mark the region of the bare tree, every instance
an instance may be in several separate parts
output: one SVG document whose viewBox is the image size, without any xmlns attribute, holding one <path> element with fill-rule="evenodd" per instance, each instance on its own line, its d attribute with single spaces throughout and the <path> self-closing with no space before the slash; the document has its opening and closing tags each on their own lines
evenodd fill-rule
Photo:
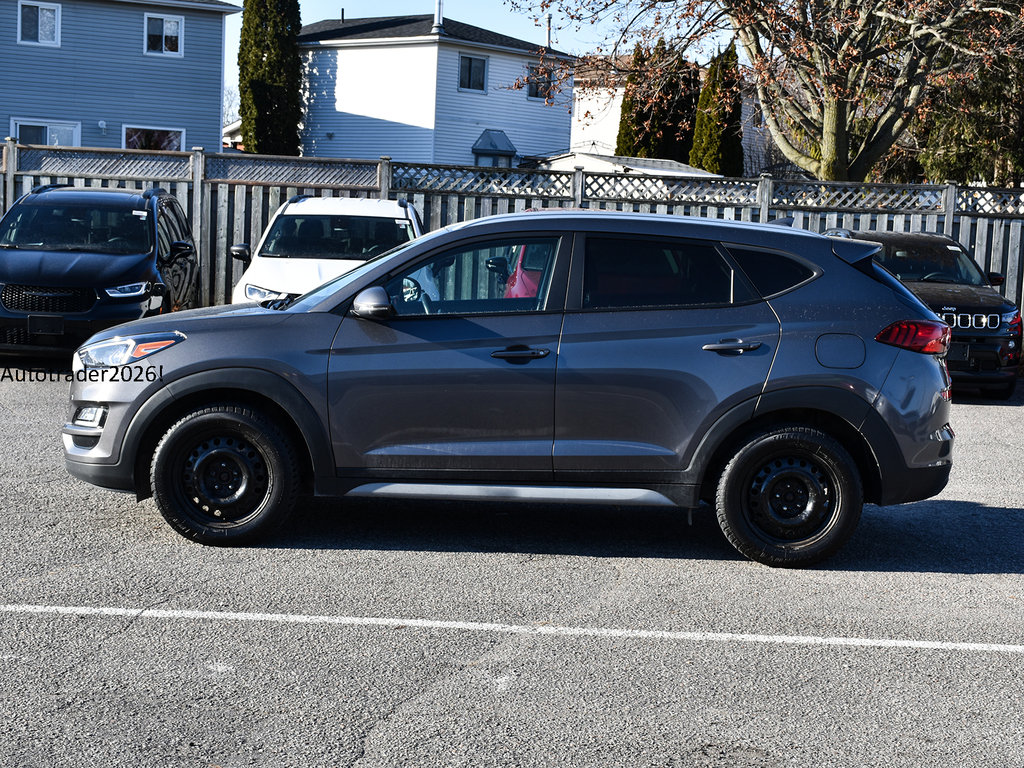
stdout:
<svg viewBox="0 0 1024 768">
<path fill-rule="evenodd" d="M 1018 56 L 1024 51 L 1024 11 L 1021 0 L 533 0 L 511 0 L 521 9 L 532 7 L 542 13 L 553 7 L 576 26 L 595 22 L 616 31 L 593 56 L 616 62 L 635 40 L 652 40 L 664 36 L 679 51 L 697 48 L 713 40 L 736 39 L 744 53 L 747 76 L 756 89 L 768 130 L 787 160 L 822 180 L 863 180 L 905 130 L 932 89 L 939 88 L 952 76 L 961 77 L 991 64 L 996 53 Z"/>
</svg>

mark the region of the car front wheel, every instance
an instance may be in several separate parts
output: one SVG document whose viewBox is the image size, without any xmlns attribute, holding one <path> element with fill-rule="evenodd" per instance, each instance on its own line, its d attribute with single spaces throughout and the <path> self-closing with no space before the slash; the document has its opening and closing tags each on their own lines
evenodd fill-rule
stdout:
<svg viewBox="0 0 1024 768">
<path fill-rule="evenodd" d="M 717 516 L 723 532 L 732 545 L 746 557 L 766 565 L 795 567 L 812 564 L 830 556 L 851 536 L 859 521 L 863 503 L 863 494 L 858 470 L 848 452 L 834 439 L 818 429 L 787 425 L 757 434 L 746 441 L 726 466 L 720 478 L 717 493 Z"/>
<path fill-rule="evenodd" d="M 266 535 L 282 524 L 292 510 L 300 482 L 295 450 L 287 436 L 276 425 L 257 410 L 238 404 L 217 404 L 191 412 L 178 421 L 164 434 L 155 451 L 151 467 L 151 481 L 155 500 L 163 517 L 181 535 L 204 544 L 223 545 L 246 543 Z"/>
</svg>

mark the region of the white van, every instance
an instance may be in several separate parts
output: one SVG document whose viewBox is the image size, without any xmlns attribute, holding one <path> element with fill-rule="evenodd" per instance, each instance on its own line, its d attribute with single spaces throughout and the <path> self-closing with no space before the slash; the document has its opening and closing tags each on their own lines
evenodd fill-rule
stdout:
<svg viewBox="0 0 1024 768">
<path fill-rule="evenodd" d="M 419 236 L 422 232 L 417 210 L 405 201 L 328 197 L 299 197 L 292 198 L 276 211 L 254 252 L 245 244 L 235 245 L 230 250 L 232 256 L 246 264 L 246 269 L 233 290 L 232 301 L 237 303 L 284 298 L 300 295 L 349 270 L 372 257 Z"/>
</svg>

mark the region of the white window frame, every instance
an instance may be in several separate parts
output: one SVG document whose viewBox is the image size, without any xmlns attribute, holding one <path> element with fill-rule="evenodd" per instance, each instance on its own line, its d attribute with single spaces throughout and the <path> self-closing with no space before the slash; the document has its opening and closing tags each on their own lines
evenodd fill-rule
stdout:
<svg viewBox="0 0 1024 768">
<path fill-rule="evenodd" d="M 151 130 L 156 131 L 177 132 L 181 134 L 181 140 L 179 150 L 166 150 L 169 151 L 187 151 L 186 134 L 185 128 L 134 124 L 122 123 L 121 140 L 121 149 L 127 149 L 126 142 L 127 130 L 132 129 Z"/>
<path fill-rule="evenodd" d="M 23 124 L 44 126 L 48 129 L 57 127 L 62 128 L 71 128 L 73 131 L 73 144 L 63 146 L 81 146 L 81 122 L 65 120 L 28 118 L 22 117 L 11 117 L 10 122 L 10 136 L 18 137 L 18 127 Z M 47 146 L 52 146 L 48 142 Z"/>
<path fill-rule="evenodd" d="M 184 17 L 160 13 L 145 13 L 143 27 L 143 54 L 149 56 L 172 58 L 183 58 L 184 54 Z M 155 18 L 165 21 L 176 21 L 178 24 L 178 51 L 174 52 L 169 52 L 164 50 L 158 51 L 151 51 L 148 47 L 148 33 L 149 19 Z"/>
<path fill-rule="evenodd" d="M 23 45 L 57 48 L 61 47 L 61 4 L 48 2 L 40 2 L 36 0 L 19 0 L 17 15 L 17 43 Z M 55 11 L 55 41 L 31 41 L 22 39 L 22 8 L 25 6 L 31 6 L 41 9 L 49 9 Z"/>
<path fill-rule="evenodd" d="M 488 93 L 488 81 L 490 65 L 489 64 L 489 57 L 475 54 L 459 52 L 459 59 L 457 84 L 459 92 L 482 94 Z M 462 62 L 463 58 L 476 59 L 484 62 L 483 89 L 481 90 L 462 86 L 461 82 Z"/>
</svg>

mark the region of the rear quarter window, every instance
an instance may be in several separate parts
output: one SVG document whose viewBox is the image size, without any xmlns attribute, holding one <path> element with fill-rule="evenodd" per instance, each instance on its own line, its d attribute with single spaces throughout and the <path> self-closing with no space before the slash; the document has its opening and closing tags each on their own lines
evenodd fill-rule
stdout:
<svg viewBox="0 0 1024 768">
<path fill-rule="evenodd" d="M 726 248 L 762 297 L 770 297 L 787 291 L 815 277 L 816 273 L 814 269 L 804 262 L 790 255 L 772 251 L 730 245 Z"/>
</svg>

